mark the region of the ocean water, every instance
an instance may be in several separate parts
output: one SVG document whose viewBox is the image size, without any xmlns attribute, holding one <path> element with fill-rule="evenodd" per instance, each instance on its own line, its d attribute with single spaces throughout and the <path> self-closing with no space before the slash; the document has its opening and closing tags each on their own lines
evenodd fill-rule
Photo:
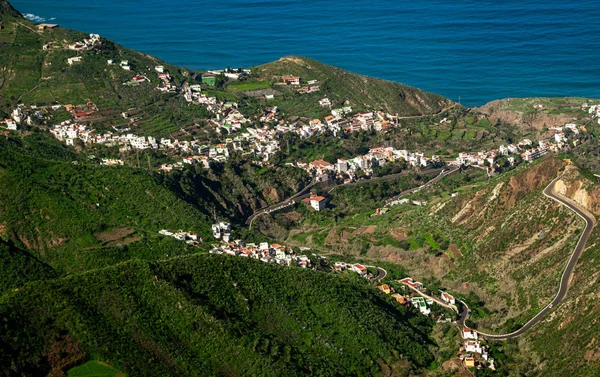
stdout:
<svg viewBox="0 0 600 377">
<path fill-rule="evenodd" d="M 469 106 L 481 105 L 491 100 L 509 97 L 554 96 L 577 96 L 600 97 L 600 46 L 596 43 L 600 35 L 600 6 L 597 0 L 562 1 L 482 0 L 477 1 L 445 0 L 377 1 L 348 0 L 341 2 L 309 0 L 242 0 L 220 1 L 188 0 L 169 1 L 165 0 L 89 0 L 12 0 L 13 6 L 34 20 L 58 23 L 65 27 L 101 34 L 127 47 L 157 56 L 174 64 L 194 69 L 211 69 L 258 65 L 289 55 L 307 56 L 358 73 L 400 82 L 440 94 Z"/>
</svg>

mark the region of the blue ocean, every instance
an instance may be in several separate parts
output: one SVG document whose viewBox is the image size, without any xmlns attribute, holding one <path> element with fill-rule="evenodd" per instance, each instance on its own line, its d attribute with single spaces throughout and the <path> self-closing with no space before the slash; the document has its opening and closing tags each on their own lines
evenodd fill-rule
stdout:
<svg viewBox="0 0 600 377">
<path fill-rule="evenodd" d="M 600 50 L 597 39 L 600 34 L 600 8 L 597 0 L 561 1 L 486 0 L 472 1 L 449 0 L 377 1 L 347 0 L 343 2 L 308 0 L 241 0 L 219 1 L 189 0 L 106 0 L 102 1 L 60 0 L 12 0 L 12 4 L 30 19 L 57 23 L 65 27 L 101 34 L 125 46 L 191 69 L 214 69 L 228 67 L 247 67 L 272 61 L 286 55 L 307 56 L 357 73 L 400 82 L 443 95 L 468 106 L 478 106 L 495 99 L 510 97 L 553 96 L 577 96 L 600 97 Z"/>
</svg>

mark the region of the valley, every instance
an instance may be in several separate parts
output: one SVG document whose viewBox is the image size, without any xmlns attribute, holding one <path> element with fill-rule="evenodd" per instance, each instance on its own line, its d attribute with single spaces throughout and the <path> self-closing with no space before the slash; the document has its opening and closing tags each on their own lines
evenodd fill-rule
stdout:
<svg viewBox="0 0 600 377">
<path fill-rule="evenodd" d="M 111 375 L 186 376 L 225 375 L 530 376 L 595 375 L 600 369 L 595 319 L 600 309 L 597 287 L 600 193 L 599 174 L 600 100 L 584 98 L 510 98 L 473 109 L 416 88 L 351 73 L 306 57 L 288 56 L 257 67 L 193 71 L 126 48 L 101 36 L 27 21 L 6 0 L 0 0 L 0 253 L 3 263 L 0 285 L 0 376 L 73 376 L 96 372 Z"/>
</svg>

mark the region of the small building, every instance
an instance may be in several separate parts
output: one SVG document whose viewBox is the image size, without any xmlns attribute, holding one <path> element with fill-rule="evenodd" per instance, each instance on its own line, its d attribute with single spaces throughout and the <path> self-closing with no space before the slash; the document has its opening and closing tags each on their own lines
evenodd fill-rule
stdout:
<svg viewBox="0 0 600 377">
<path fill-rule="evenodd" d="M 75 65 L 74 64 L 82 61 L 82 57 L 78 56 L 74 57 L 72 57 L 67 59 L 67 63 L 69 64 L 69 66 Z"/>
<path fill-rule="evenodd" d="M 49 24 L 43 23 L 38 25 L 37 26 L 37 27 L 39 31 L 43 31 L 47 29 L 50 30 L 51 30 L 59 26 L 58 24 Z"/>
<path fill-rule="evenodd" d="M 473 357 L 465 357 L 464 361 L 464 365 L 468 368 L 474 368 L 475 366 L 475 361 Z"/>
<path fill-rule="evenodd" d="M 389 285 L 385 284 L 378 286 L 378 289 L 385 293 L 385 294 L 389 294 L 391 293 L 391 289 L 390 289 Z"/>
<path fill-rule="evenodd" d="M 466 339 L 472 339 L 477 340 L 478 338 L 478 336 L 477 331 L 473 330 L 469 328 L 465 327 L 463 330 L 463 338 Z"/>
<path fill-rule="evenodd" d="M 424 298 L 419 296 L 420 297 L 415 297 L 412 299 L 412 303 L 415 308 L 419 309 L 420 313 L 424 315 L 429 315 L 431 311 L 427 306 L 427 305 Z"/>
<path fill-rule="evenodd" d="M 442 292 L 441 295 L 442 300 L 447 303 L 450 304 L 454 305 L 455 303 L 455 298 L 451 295 L 446 292 Z"/>
<path fill-rule="evenodd" d="M 422 283 L 418 282 L 414 282 L 411 277 L 408 277 L 401 280 L 399 281 L 402 283 L 410 287 L 415 289 L 419 289 L 423 288 L 423 287 Z"/>
<path fill-rule="evenodd" d="M 320 211 L 326 208 L 326 198 L 322 196 L 311 196 L 310 199 L 310 203 L 311 207 L 317 211 Z"/>
<path fill-rule="evenodd" d="M 367 268 L 364 266 L 360 264 L 353 264 L 351 268 L 351 270 L 359 274 L 360 275 L 366 275 L 367 273 Z"/>
<path fill-rule="evenodd" d="M 160 65 L 159 66 L 155 66 L 155 71 L 159 73 L 164 73 L 164 66 Z"/>
<path fill-rule="evenodd" d="M 482 354 L 484 350 L 480 342 L 476 341 L 469 341 L 465 342 L 465 350 L 466 352 Z"/>
<path fill-rule="evenodd" d="M 282 79 L 282 84 L 289 85 L 300 85 L 300 77 L 298 76 L 283 76 Z"/>
<path fill-rule="evenodd" d="M 405 297 L 398 293 L 395 293 L 391 295 L 396 301 L 397 302 L 401 304 L 405 304 L 407 301 L 407 299 Z"/>
</svg>

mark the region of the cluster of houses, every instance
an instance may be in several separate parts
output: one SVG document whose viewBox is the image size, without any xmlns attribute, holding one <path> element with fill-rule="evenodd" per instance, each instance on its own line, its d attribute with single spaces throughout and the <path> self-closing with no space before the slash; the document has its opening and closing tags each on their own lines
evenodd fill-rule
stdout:
<svg viewBox="0 0 600 377">
<path fill-rule="evenodd" d="M 178 93 L 178 87 L 172 83 L 173 78 L 168 71 L 166 71 L 164 66 L 160 65 L 159 66 L 155 66 L 155 70 L 159 79 L 161 80 L 161 85 L 157 86 L 156 89 L 164 93 Z"/>
<path fill-rule="evenodd" d="M 179 169 L 184 167 L 187 165 L 194 165 L 199 164 L 206 169 L 210 168 L 210 162 L 213 161 L 219 163 L 224 163 L 229 157 L 229 150 L 227 145 L 221 144 L 210 146 L 200 145 L 195 141 L 188 142 L 186 141 L 177 141 L 170 145 L 181 144 L 186 146 L 184 151 L 189 151 L 191 150 L 199 154 L 185 157 L 180 161 L 162 164 L 159 169 L 160 171 L 169 172 L 175 169 Z M 182 153 L 184 150 L 181 149 Z"/>
<path fill-rule="evenodd" d="M 89 34 L 89 38 L 85 38 L 81 41 L 77 41 L 69 44 L 67 46 L 68 50 L 81 51 L 91 50 L 95 46 L 101 44 L 100 38 L 100 34 Z"/>
<path fill-rule="evenodd" d="M 321 181 L 327 181 L 332 175 L 345 178 L 345 184 L 356 180 L 357 172 L 362 171 L 367 175 L 371 175 L 374 168 L 384 166 L 388 163 L 403 159 L 412 167 L 420 167 L 424 168 L 441 162 L 439 156 L 425 157 L 423 153 L 415 152 L 410 152 L 406 150 L 398 150 L 392 147 L 376 147 L 371 149 L 364 155 L 355 157 L 349 160 L 343 159 L 338 159 L 336 165 L 323 160 L 316 160 L 309 163 L 297 162 L 296 166 L 310 173 L 314 173 L 317 179 Z"/>
<path fill-rule="evenodd" d="M 211 146 L 201 145 L 195 141 L 184 141 L 174 140 L 167 138 L 157 138 L 150 136 L 140 136 L 132 133 L 124 134 L 108 132 L 103 134 L 96 134 L 94 130 L 85 125 L 73 122 L 68 120 L 54 126 L 50 131 L 56 138 L 64 142 L 68 145 L 74 145 L 75 141 L 79 139 L 86 144 L 94 144 L 110 146 L 119 146 L 121 152 L 132 150 L 143 150 L 147 149 L 164 150 L 174 154 L 198 153 L 198 155 L 184 158 L 182 161 L 174 164 L 164 164 L 160 170 L 170 171 L 175 167 L 184 166 L 184 164 L 189 164 L 202 163 L 205 167 L 209 167 L 209 160 L 220 162 L 226 161 L 229 156 L 229 151 L 226 145 L 219 145 Z"/>
<path fill-rule="evenodd" d="M 80 52 L 90 50 L 101 43 L 99 34 L 89 34 L 89 38 L 84 38 L 83 41 L 77 41 L 69 44 L 65 46 L 70 50 L 76 51 Z M 83 60 L 83 56 L 75 56 L 67 59 L 67 64 L 72 67 L 74 64 L 79 63 Z M 51 41 L 43 46 L 43 50 L 49 50 L 53 45 Z"/>
<path fill-rule="evenodd" d="M 298 266 L 302 268 L 311 268 L 311 260 L 305 255 L 296 255 L 293 250 L 289 250 L 284 246 L 277 244 L 271 244 L 264 242 L 257 245 L 253 243 L 247 244 L 240 240 L 236 240 L 232 242 L 228 242 L 224 240 L 219 244 L 214 246 L 209 252 L 215 254 L 225 254 L 234 256 L 247 257 L 259 260 L 266 263 L 271 263 L 290 266 Z"/>
<path fill-rule="evenodd" d="M 334 271 L 340 272 L 345 271 L 349 271 L 354 272 L 360 275 L 361 276 L 369 278 L 368 277 L 368 272 L 367 267 L 363 265 L 358 263 L 352 264 L 340 261 L 336 261 L 333 266 Z"/>
<path fill-rule="evenodd" d="M 10 115 L 12 117 L 0 121 L 0 123 L 4 124 L 7 130 L 14 131 L 18 130 L 18 125 L 22 123 L 25 120 L 23 112 L 20 107 L 18 107 L 12 111 Z"/>
<path fill-rule="evenodd" d="M 494 364 L 494 359 L 490 358 L 488 347 L 482 344 L 478 339 L 478 334 L 476 330 L 465 327 L 462 331 L 462 337 L 464 342 L 459 351 L 459 358 L 467 368 L 479 368 L 487 366 L 492 369 L 495 369 Z"/>
<path fill-rule="evenodd" d="M 494 370 L 494 360 L 490 358 L 488 348 L 479 341 L 477 331 L 466 327 L 460 332 L 464 343 L 461 347 L 458 354 L 461 361 L 467 367 L 482 367 L 486 366 Z M 411 299 L 413 306 L 419 310 L 424 315 L 430 314 L 430 309 L 428 305 L 434 304 L 433 300 L 424 298 L 420 296 L 416 296 Z M 415 281 L 412 278 L 408 277 L 400 280 L 400 282 L 416 290 L 421 290 L 424 288 L 422 283 Z M 442 301 L 449 305 L 456 305 L 456 299 L 450 294 L 444 291 L 440 291 L 440 297 Z"/>
<path fill-rule="evenodd" d="M 557 153 L 570 146 L 568 138 L 565 134 L 566 130 L 576 135 L 586 131 L 585 126 L 580 126 L 570 123 L 562 127 L 552 127 L 551 130 L 555 131 L 552 139 L 538 140 L 538 144 L 535 148 L 533 141 L 527 138 L 522 140 L 516 144 L 500 145 L 498 149 L 487 151 L 481 151 L 474 153 L 461 152 L 456 159 L 456 163 L 467 165 L 475 165 L 482 166 L 486 165 L 493 166 L 498 158 L 502 156 L 508 156 L 508 162 L 513 166 L 515 162 L 513 155 L 519 155 L 525 161 L 530 162 L 541 157 L 550 152 Z M 577 146 L 578 140 L 573 140 L 573 145 Z"/>
<path fill-rule="evenodd" d="M 582 109 L 588 108 L 588 112 L 591 116 L 592 114 L 592 119 L 597 119 L 597 123 L 600 124 L 600 105 L 593 105 L 588 107 L 587 103 L 583 103 L 585 104 L 582 104 Z"/>
<path fill-rule="evenodd" d="M 185 241 L 188 245 L 197 246 L 204 240 L 196 234 L 191 232 L 185 232 L 181 230 L 173 232 L 164 229 L 157 232 L 163 236 L 172 237 L 181 241 Z"/>
<path fill-rule="evenodd" d="M 229 242 L 229 241 L 231 234 L 231 227 L 230 223 L 224 222 L 219 222 L 212 225 L 212 229 L 213 235 L 216 239 L 222 239 L 225 243 Z"/>
</svg>

